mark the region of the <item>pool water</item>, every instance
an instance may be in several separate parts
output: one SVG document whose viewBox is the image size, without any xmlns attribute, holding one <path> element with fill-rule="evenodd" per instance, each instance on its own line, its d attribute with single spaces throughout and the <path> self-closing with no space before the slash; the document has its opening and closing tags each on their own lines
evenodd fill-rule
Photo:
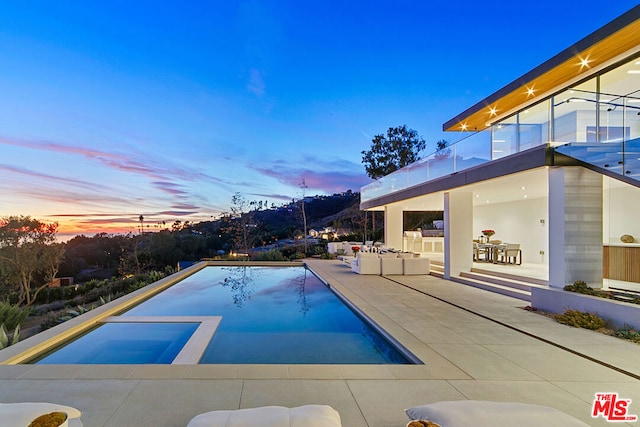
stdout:
<svg viewBox="0 0 640 427">
<path fill-rule="evenodd" d="M 305 267 L 215 266 L 208 266 L 121 315 L 120 321 L 136 317 L 222 316 L 221 321 L 198 363 L 204 364 L 402 364 L 413 363 L 349 308 L 321 280 Z M 94 348 L 95 361 L 90 361 L 91 355 L 83 355 L 82 360 L 68 363 L 172 363 L 166 361 L 184 342 L 194 324 L 149 323 L 137 326 L 138 331 L 134 331 L 135 323 L 111 324 L 107 323 L 36 363 L 60 363 L 67 358 L 76 360 L 72 346 Z M 150 331 L 150 326 L 167 330 L 167 337 L 157 337 Z M 140 342 L 145 341 L 156 349 L 142 355 Z M 120 327 L 111 338 L 109 328 Z M 155 359 L 150 355 L 157 351 L 163 357 Z M 106 356 L 107 353 L 122 354 L 122 357 Z M 105 350 L 105 343 L 116 348 Z M 128 355 L 135 356 L 135 361 L 129 361 Z M 132 340 L 117 339 L 131 336 Z"/>
<path fill-rule="evenodd" d="M 170 324 L 166 323 L 149 324 L 139 323 L 107 323 L 93 330 L 37 362 L 41 364 L 170 364 L 199 325 L 191 323 Z"/>
</svg>

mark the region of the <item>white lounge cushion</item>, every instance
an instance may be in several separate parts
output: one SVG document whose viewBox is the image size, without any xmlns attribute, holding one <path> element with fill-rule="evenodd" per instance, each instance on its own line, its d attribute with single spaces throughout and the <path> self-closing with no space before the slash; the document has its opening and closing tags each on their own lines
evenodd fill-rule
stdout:
<svg viewBox="0 0 640 427">
<path fill-rule="evenodd" d="M 403 275 L 403 259 L 395 257 L 397 258 L 380 258 L 381 264 L 381 275 Z"/>
<path fill-rule="evenodd" d="M 286 427 L 341 427 L 341 420 L 338 412 L 330 406 L 324 405 L 306 405 L 298 407 L 290 408 L 278 406 L 271 406 L 234 410 L 228 410 L 214 411 L 201 414 L 195 417 L 188 423 L 187 427 Z"/>
<path fill-rule="evenodd" d="M 585 423 L 557 409 L 545 406 L 513 402 L 499 402 L 465 400 L 461 401 L 444 401 L 412 408 L 405 410 L 408 417 L 413 420 L 425 420 L 434 422 L 444 427 L 538 427 L 542 426 L 549 427 L 589 427 Z"/>
<path fill-rule="evenodd" d="M 403 261 L 403 275 L 423 275 L 430 274 L 430 258 L 404 258 Z"/>
<path fill-rule="evenodd" d="M 354 261 L 352 261 L 351 266 L 352 271 L 356 273 L 361 274 L 380 275 L 380 260 L 376 253 L 358 253 L 358 254 Z"/>
<path fill-rule="evenodd" d="M 68 418 L 68 425 L 71 427 L 82 427 L 82 423 L 80 420 L 81 412 L 73 407 L 51 403 L 41 402 L 22 402 L 18 403 L 0 403 L 0 427 L 5 427 L 28 426 L 33 420 L 42 415 L 54 412 L 63 412 L 67 414 Z"/>
</svg>

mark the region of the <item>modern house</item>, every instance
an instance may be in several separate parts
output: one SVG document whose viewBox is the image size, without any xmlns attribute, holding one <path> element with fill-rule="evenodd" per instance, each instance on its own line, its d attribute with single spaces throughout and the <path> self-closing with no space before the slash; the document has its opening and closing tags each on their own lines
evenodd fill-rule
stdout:
<svg viewBox="0 0 640 427">
<path fill-rule="evenodd" d="M 532 291 L 532 304 L 545 300 L 546 296 L 579 279 L 596 288 L 612 286 L 640 290 L 640 190 L 640 6 L 637 6 L 443 124 L 444 131 L 463 132 L 464 138 L 446 148 L 361 188 L 361 209 L 385 212 L 385 245 L 397 248 L 404 246 L 403 211 L 442 211 L 444 220 L 443 251 L 440 255 L 443 277 L 456 281 L 482 263 L 475 262 L 473 241 L 486 229 L 495 230 L 495 239 L 520 245 L 523 265 L 506 265 L 503 269 L 524 276 L 535 270 L 546 284 Z"/>
</svg>

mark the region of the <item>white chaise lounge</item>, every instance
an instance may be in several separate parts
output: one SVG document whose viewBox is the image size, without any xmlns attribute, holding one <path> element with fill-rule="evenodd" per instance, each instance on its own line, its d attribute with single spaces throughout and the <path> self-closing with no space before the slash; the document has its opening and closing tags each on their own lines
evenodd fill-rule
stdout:
<svg viewBox="0 0 640 427">
<path fill-rule="evenodd" d="M 62 412 L 66 413 L 68 417 L 67 422 L 69 427 L 82 427 L 83 425 L 80 419 L 81 412 L 75 408 L 58 404 L 42 402 L 22 402 L 20 403 L 0 403 L 0 427 L 6 427 L 27 426 L 39 416 L 54 412 Z"/>
<path fill-rule="evenodd" d="M 251 427 L 255 426 L 268 427 L 341 427 L 341 422 L 339 413 L 331 407 L 326 405 L 306 405 L 292 408 L 277 406 L 270 406 L 233 410 L 213 411 L 201 414 L 195 417 L 188 423 L 187 427 Z"/>
</svg>

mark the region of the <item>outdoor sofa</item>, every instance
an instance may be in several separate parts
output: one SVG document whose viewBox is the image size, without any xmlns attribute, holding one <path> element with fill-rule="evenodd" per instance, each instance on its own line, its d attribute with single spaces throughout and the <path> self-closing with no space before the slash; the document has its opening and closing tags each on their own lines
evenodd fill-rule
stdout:
<svg viewBox="0 0 640 427">
<path fill-rule="evenodd" d="M 429 258 L 420 257 L 420 254 L 408 253 L 382 252 L 383 253 L 365 252 L 359 252 L 355 258 L 351 261 L 351 267 L 352 271 L 358 274 L 379 275 L 409 275 L 430 274 L 430 262 Z"/>
</svg>

